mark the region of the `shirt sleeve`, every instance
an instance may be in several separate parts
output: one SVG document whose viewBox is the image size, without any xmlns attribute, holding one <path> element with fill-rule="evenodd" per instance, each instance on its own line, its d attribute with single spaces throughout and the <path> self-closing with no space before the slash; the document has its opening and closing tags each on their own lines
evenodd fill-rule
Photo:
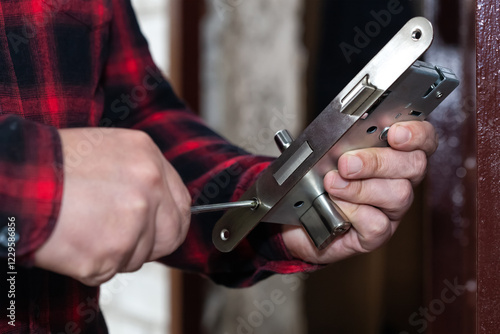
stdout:
<svg viewBox="0 0 500 334">
<path fill-rule="evenodd" d="M 177 169 L 197 205 L 237 200 L 269 164 L 273 158 L 252 155 L 231 144 L 210 129 L 180 101 L 153 62 L 145 39 L 141 33 L 131 6 L 129 2 L 113 0 L 114 14 L 110 34 L 110 49 L 104 76 L 105 110 L 101 124 L 105 126 L 114 126 L 138 129 L 148 133 L 161 150 L 168 161 Z M 279 225 L 261 224 L 231 253 L 220 253 L 213 245 L 211 239 L 212 228 L 222 213 L 213 213 L 193 216 L 186 241 L 175 253 L 162 259 L 165 264 L 206 275 L 217 283 L 232 286 L 248 286 L 275 273 L 289 273 L 314 270 L 316 266 L 292 258 L 283 243 Z"/>
<path fill-rule="evenodd" d="M 12 259 L 13 253 L 16 264 L 27 265 L 32 265 L 34 251 L 44 243 L 52 231 L 58 216 L 62 198 L 63 182 L 61 143 L 57 130 L 53 127 L 30 121 L 14 115 L 0 116 L 0 257 Z"/>
</svg>

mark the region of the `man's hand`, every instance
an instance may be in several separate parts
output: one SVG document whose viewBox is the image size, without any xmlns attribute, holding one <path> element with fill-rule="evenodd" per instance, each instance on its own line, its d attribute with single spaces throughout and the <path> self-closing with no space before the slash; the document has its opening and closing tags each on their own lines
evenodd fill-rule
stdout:
<svg viewBox="0 0 500 334">
<path fill-rule="evenodd" d="M 413 186 L 422 181 L 426 171 L 427 159 L 437 148 L 438 140 L 433 126 L 427 122 L 400 122 L 390 128 L 388 135 L 389 148 L 370 148 L 348 152 L 341 156 L 338 163 L 338 171 L 331 171 L 326 174 L 324 180 L 325 189 L 346 215 L 353 226 L 346 234 L 336 238 L 325 250 L 318 251 L 301 227 L 284 226 L 283 235 L 284 243 L 294 257 L 313 263 L 330 263 L 360 253 L 372 251 L 384 244 L 393 234 L 403 216 L 413 201 Z"/>
<path fill-rule="evenodd" d="M 54 231 L 47 241 L 35 254 L 35 266 L 72 277 L 87 285 L 98 285 L 112 278 L 116 273 L 134 271 L 140 268 L 143 263 L 172 253 L 185 240 L 190 220 L 190 196 L 176 171 L 164 158 L 149 136 L 139 131 L 119 129 L 86 129 L 59 130 L 65 161 L 64 190 L 61 210 Z M 91 146 L 88 138 L 98 138 Z"/>
</svg>

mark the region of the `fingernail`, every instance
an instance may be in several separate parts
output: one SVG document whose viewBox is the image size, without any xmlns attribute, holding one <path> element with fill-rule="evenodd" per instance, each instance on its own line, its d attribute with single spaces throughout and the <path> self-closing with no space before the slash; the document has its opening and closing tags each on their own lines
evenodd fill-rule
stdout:
<svg viewBox="0 0 500 334">
<path fill-rule="evenodd" d="M 347 174 L 349 175 L 358 173 L 363 168 L 363 164 L 362 160 L 358 157 L 354 155 L 348 155 L 347 166 Z"/>
<path fill-rule="evenodd" d="M 342 189 L 346 188 L 349 184 L 349 182 L 343 179 L 338 173 L 339 172 L 333 172 L 333 179 L 331 183 L 331 187 L 337 189 Z"/>
<path fill-rule="evenodd" d="M 394 138 L 395 144 L 401 145 L 407 142 L 411 139 L 411 132 L 403 126 L 397 126 L 395 130 L 395 134 Z"/>
</svg>

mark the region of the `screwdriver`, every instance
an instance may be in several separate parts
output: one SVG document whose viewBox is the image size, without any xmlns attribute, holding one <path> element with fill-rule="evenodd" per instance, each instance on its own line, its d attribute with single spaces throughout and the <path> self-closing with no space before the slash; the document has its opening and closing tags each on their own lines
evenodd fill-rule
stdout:
<svg viewBox="0 0 500 334">
<path fill-rule="evenodd" d="M 259 202 L 256 198 L 251 200 L 247 200 L 234 202 L 222 203 L 204 205 L 192 206 L 191 211 L 192 214 L 197 214 L 207 212 L 211 212 L 231 209 L 240 208 L 248 208 L 255 209 L 259 206 Z"/>
</svg>

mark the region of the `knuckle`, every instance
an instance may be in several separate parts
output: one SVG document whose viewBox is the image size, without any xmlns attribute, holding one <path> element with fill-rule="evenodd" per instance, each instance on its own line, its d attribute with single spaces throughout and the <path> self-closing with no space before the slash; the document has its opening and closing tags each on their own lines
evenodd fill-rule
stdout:
<svg viewBox="0 0 500 334">
<path fill-rule="evenodd" d="M 434 138 L 429 140 L 431 140 L 431 148 L 429 154 L 430 155 L 432 155 L 437 149 L 439 145 L 439 134 L 436 132 L 434 132 Z"/>
<path fill-rule="evenodd" d="M 151 138 L 148 134 L 142 131 L 135 130 L 131 130 L 129 134 L 127 134 L 127 140 L 132 143 L 140 147 L 149 147 L 153 145 L 154 145 L 154 143 Z"/>
<path fill-rule="evenodd" d="M 423 121 L 422 124 L 423 128 L 424 126 L 424 131 L 421 131 L 421 132 L 426 134 L 424 135 L 428 138 L 437 138 L 437 133 L 436 129 L 433 124 L 428 121 Z"/>
<path fill-rule="evenodd" d="M 141 269 L 144 263 L 145 262 L 139 261 L 135 261 L 133 262 L 128 264 L 122 271 L 123 272 L 135 272 Z"/>
<path fill-rule="evenodd" d="M 78 271 L 74 277 L 77 280 L 88 286 L 98 286 L 108 281 L 112 278 L 118 273 L 117 269 L 113 267 L 104 269 L 100 266 L 96 265 L 96 262 L 88 261 L 87 263 L 80 266 L 79 267 Z"/>
<path fill-rule="evenodd" d="M 432 124 L 426 121 L 419 123 L 420 128 L 413 130 L 414 135 L 417 139 L 415 142 L 415 147 L 419 147 L 425 151 L 429 155 L 433 154 L 437 148 L 438 144 L 438 135 L 434 128 Z"/>
<path fill-rule="evenodd" d="M 362 202 L 366 202 L 364 201 L 370 200 L 371 194 L 372 194 L 369 188 L 365 183 L 364 181 L 360 181 L 358 182 L 350 182 L 348 188 L 350 194 L 349 195 L 359 203 Z"/>
<path fill-rule="evenodd" d="M 429 122 L 425 121 L 410 121 L 412 122 L 407 122 L 400 125 L 405 126 L 411 133 L 412 134 L 411 138 L 418 140 L 422 142 L 428 136 L 431 131 L 433 131 L 432 126 Z"/>
<path fill-rule="evenodd" d="M 361 160 L 362 168 L 361 173 L 365 176 L 376 174 L 376 173 L 384 168 L 385 164 L 383 157 L 375 150 L 371 149 L 362 149 L 355 153 L 354 156 Z M 347 161 L 350 162 L 350 160 Z M 349 164 L 348 167 L 349 170 Z"/>
<path fill-rule="evenodd" d="M 372 223 L 370 224 L 365 236 L 367 240 L 374 240 L 372 241 L 378 240 L 382 238 L 385 238 L 390 228 L 390 222 L 388 218 L 384 215 L 380 215 L 380 219 L 374 219 Z"/>
<path fill-rule="evenodd" d="M 410 130 L 412 135 L 411 136 L 413 144 L 417 146 L 421 146 L 427 141 L 428 137 L 428 132 L 425 127 L 423 123 L 419 122 L 416 122 L 413 126 L 409 127 L 409 131 Z"/>
<path fill-rule="evenodd" d="M 96 272 L 94 266 L 89 262 L 87 262 L 87 263 L 79 265 L 78 269 L 79 270 L 75 273 L 74 278 L 84 283 L 84 284 L 93 286 L 92 282 L 96 282 L 95 275 L 96 277 Z"/>
<path fill-rule="evenodd" d="M 121 201 L 119 201 L 118 205 L 120 208 L 121 212 L 123 212 L 125 217 L 132 217 L 136 220 L 140 220 L 147 216 L 149 212 L 150 205 L 149 201 L 147 197 L 143 192 L 136 189 L 130 189 L 123 196 Z"/>
<path fill-rule="evenodd" d="M 413 165 L 414 174 L 419 177 L 423 177 L 426 172 L 427 168 L 427 158 L 425 152 L 421 151 L 422 150 L 412 151 L 410 163 L 411 162 L 412 167 Z"/>
<path fill-rule="evenodd" d="M 157 186 L 161 184 L 163 179 L 163 175 L 161 169 L 153 160 L 149 159 L 144 159 L 136 164 L 136 166 L 132 170 L 133 176 L 140 184 L 148 187 L 152 187 Z"/>
<path fill-rule="evenodd" d="M 141 131 L 133 131 L 131 141 L 134 153 L 131 157 L 126 166 L 124 166 L 127 176 L 141 184 L 149 186 L 159 184 L 163 177 L 163 171 L 160 158 L 162 157 L 158 149 L 150 137 L 145 133 Z"/>
<path fill-rule="evenodd" d="M 109 228 L 116 228 L 115 237 L 107 239 L 103 251 L 102 258 L 107 259 L 116 263 L 120 263 L 133 252 L 142 235 L 147 231 L 148 217 L 150 209 L 149 205 L 145 198 L 140 196 L 128 195 L 130 199 L 122 202 L 120 210 L 121 212 L 121 219 Z"/>
<path fill-rule="evenodd" d="M 138 238 L 131 233 L 127 231 L 127 233 L 121 233 L 118 238 L 112 238 L 117 240 L 115 241 L 111 241 L 107 243 L 105 254 L 105 258 L 112 264 L 109 264 L 110 270 L 117 272 L 119 271 L 119 266 L 133 251 L 135 247 Z"/>
<path fill-rule="evenodd" d="M 397 206 L 400 207 L 406 207 L 410 205 L 412 203 L 413 199 L 413 189 L 409 181 L 407 180 L 402 180 L 396 191 L 397 200 L 400 205 Z"/>
<path fill-rule="evenodd" d="M 369 157 L 368 161 L 372 164 L 370 169 L 374 172 L 380 172 L 384 171 L 387 167 L 387 165 L 385 157 L 383 154 L 378 154 L 375 152 L 371 152 L 371 157 Z"/>
</svg>

